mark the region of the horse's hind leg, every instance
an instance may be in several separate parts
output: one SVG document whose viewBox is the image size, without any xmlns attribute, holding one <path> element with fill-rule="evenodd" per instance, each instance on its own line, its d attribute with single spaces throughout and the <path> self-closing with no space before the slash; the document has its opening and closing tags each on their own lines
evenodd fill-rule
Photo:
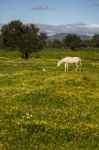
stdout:
<svg viewBox="0 0 99 150">
<path fill-rule="evenodd" d="M 81 62 L 80 62 L 78 63 L 77 64 L 77 70 L 81 71 Z"/>
<path fill-rule="evenodd" d="M 79 66 L 79 70 L 82 71 L 82 64 L 80 60 Z"/>
<path fill-rule="evenodd" d="M 76 63 L 76 71 L 78 71 L 79 67 L 78 63 Z"/>
<path fill-rule="evenodd" d="M 82 69 L 80 65 L 79 66 L 79 71 L 82 71 Z"/>
</svg>

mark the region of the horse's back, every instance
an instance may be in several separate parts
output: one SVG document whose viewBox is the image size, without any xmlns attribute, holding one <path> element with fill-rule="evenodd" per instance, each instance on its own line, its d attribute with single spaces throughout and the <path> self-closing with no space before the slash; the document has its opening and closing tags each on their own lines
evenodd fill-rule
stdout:
<svg viewBox="0 0 99 150">
<path fill-rule="evenodd" d="M 69 63 L 73 63 L 81 61 L 81 58 L 79 57 L 70 57 L 68 56 L 64 58 L 64 62 L 65 61 Z"/>
</svg>

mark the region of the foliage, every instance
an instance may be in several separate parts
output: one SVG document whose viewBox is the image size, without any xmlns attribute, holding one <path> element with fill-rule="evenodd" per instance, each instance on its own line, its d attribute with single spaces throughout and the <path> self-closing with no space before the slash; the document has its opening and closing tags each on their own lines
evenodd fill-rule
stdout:
<svg viewBox="0 0 99 150">
<path fill-rule="evenodd" d="M 40 50 L 44 48 L 45 48 L 46 44 L 47 34 L 45 33 L 40 33 L 40 35 L 38 37 L 38 49 Z"/>
<path fill-rule="evenodd" d="M 22 54 L 22 58 L 28 58 L 32 51 L 37 49 L 38 47 L 38 33 L 39 29 L 34 26 L 36 25 L 31 24 L 29 25 L 24 25 L 23 28 L 23 33 L 22 34 L 18 45 L 20 50 L 21 50 Z"/>
<path fill-rule="evenodd" d="M 3 26 L 1 30 L 2 40 L 3 38 L 3 44 L 5 48 L 13 48 L 11 49 L 15 48 L 18 48 L 18 44 L 21 38 L 21 35 L 23 31 L 23 26 L 22 21 L 21 23 L 18 19 L 18 21 L 12 21 L 6 25 Z"/>
<path fill-rule="evenodd" d="M 93 47 L 92 42 L 92 40 L 82 40 L 81 45 L 82 49 L 83 48 Z"/>
<path fill-rule="evenodd" d="M 98 47 L 99 49 L 99 34 L 95 34 L 93 37 L 93 39 L 91 41 L 93 47 Z"/>
<path fill-rule="evenodd" d="M 3 48 L 3 40 L 1 34 L 0 37 L 0 48 Z"/>
<path fill-rule="evenodd" d="M 28 58 L 32 51 L 39 49 L 40 49 L 44 48 L 46 40 L 46 38 L 45 34 L 41 33 L 39 33 L 39 29 L 33 24 L 23 24 L 21 21 L 17 20 L 19 21 L 14 20 L 16 21 L 12 21 L 6 25 L 3 26 L 1 30 L 1 35 L 3 40 L 3 44 L 5 48 L 18 49 L 20 49 L 22 54 L 22 58 Z"/>
<path fill-rule="evenodd" d="M 63 46 L 62 41 L 55 39 L 52 43 L 52 47 L 55 48 L 62 48 Z"/>
<path fill-rule="evenodd" d="M 73 150 L 98 150 L 99 146 L 99 82 L 99 54 L 98 50 L 81 50 L 83 51 L 55 50 L 51 51 L 49 50 L 43 51 L 33 52 L 30 59 L 26 61 L 26 60 L 21 59 L 18 52 L 6 51 L 1 50 L 0 53 L 0 130 L 0 149 L 3 150 L 5 149 L 10 150 L 41 150 L 45 149 L 52 150 L 64 150 L 68 149 Z M 59 69 L 57 66 L 58 59 L 60 59 L 67 55 L 70 56 L 78 56 L 82 58 L 83 72 L 74 72 L 76 66 L 70 65 L 70 71 L 65 73 L 62 65 Z M 45 67 L 46 71 L 44 73 L 42 67 Z"/>
<path fill-rule="evenodd" d="M 75 50 L 75 49 L 80 47 L 81 43 L 81 40 L 79 36 L 73 34 L 69 34 L 64 38 L 63 42 L 65 47 L 69 48 L 73 50 Z"/>
</svg>

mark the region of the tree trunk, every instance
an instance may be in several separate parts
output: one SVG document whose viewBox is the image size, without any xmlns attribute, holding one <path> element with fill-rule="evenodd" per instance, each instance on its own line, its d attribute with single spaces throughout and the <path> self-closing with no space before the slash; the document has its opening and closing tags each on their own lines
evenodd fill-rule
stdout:
<svg viewBox="0 0 99 150">
<path fill-rule="evenodd" d="M 22 50 L 22 58 L 24 59 L 28 59 L 29 58 L 29 54 L 28 50 L 24 50 L 23 52 Z"/>
</svg>

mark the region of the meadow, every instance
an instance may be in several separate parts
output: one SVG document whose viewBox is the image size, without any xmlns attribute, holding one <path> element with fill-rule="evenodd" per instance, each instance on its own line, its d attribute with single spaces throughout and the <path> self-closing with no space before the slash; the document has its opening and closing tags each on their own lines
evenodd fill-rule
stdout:
<svg viewBox="0 0 99 150">
<path fill-rule="evenodd" d="M 21 59 L 19 52 L 16 52 L 0 50 L 0 149 L 3 150 L 99 150 L 99 50 L 79 50 L 75 51 L 65 50 L 55 50 L 44 50 L 37 52 L 33 52 L 30 58 L 26 60 Z M 66 56 L 76 56 L 81 57 L 83 70 L 80 72 L 75 72 L 75 65 L 71 64 L 68 72 L 64 72 L 64 66 L 57 67 L 58 60 Z M 43 73 L 43 66 L 47 70 Z"/>
</svg>

